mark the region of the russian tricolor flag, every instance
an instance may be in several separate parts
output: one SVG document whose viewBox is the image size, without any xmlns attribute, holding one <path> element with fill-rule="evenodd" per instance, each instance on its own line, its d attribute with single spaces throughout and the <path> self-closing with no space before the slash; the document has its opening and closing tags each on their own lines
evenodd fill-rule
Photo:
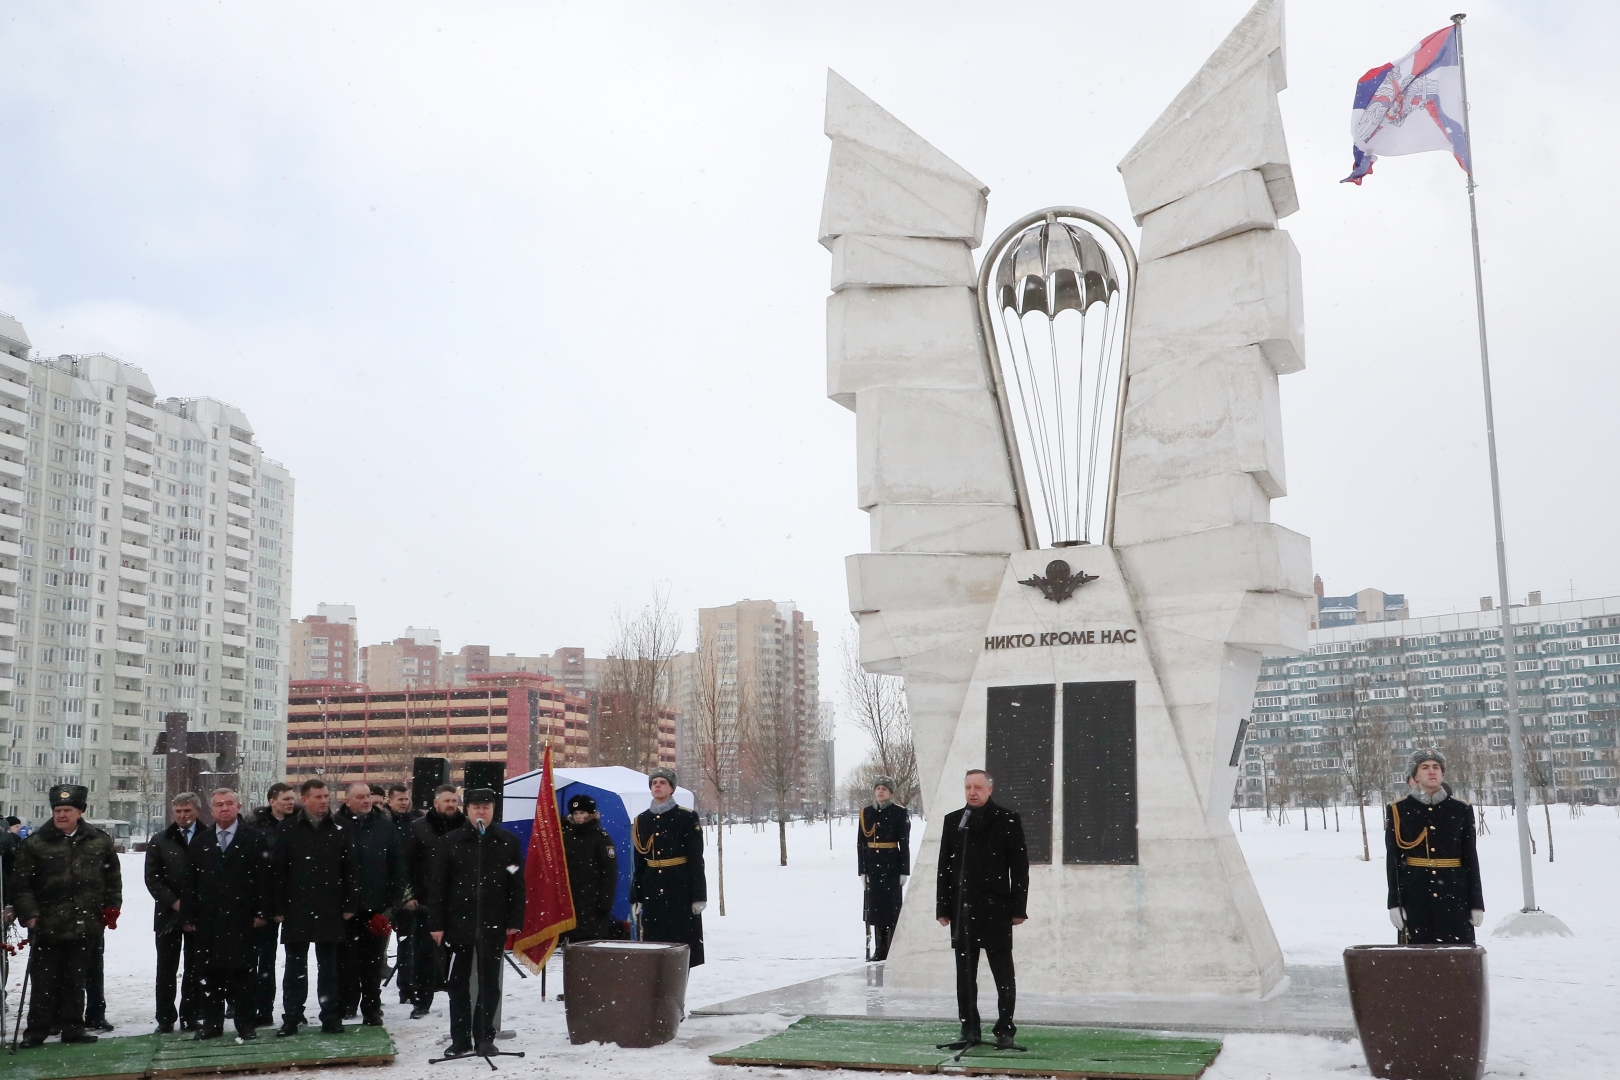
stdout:
<svg viewBox="0 0 1620 1080">
<path fill-rule="evenodd" d="M 1393 64 L 1386 63 L 1369 71 L 1358 80 L 1352 118 L 1354 169 L 1344 182 L 1361 183 L 1378 156 L 1397 156 L 1436 150 L 1451 150 L 1462 169 L 1471 173 L 1466 134 L 1466 122 L 1457 39 L 1457 28 L 1454 24 L 1424 38 L 1411 52 Z"/>
</svg>

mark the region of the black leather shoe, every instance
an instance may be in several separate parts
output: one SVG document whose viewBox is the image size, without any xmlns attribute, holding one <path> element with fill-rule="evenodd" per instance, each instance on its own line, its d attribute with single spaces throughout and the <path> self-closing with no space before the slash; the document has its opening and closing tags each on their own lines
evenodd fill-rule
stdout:
<svg viewBox="0 0 1620 1080">
<path fill-rule="evenodd" d="M 430 1013 L 430 1007 L 426 1005 L 418 1004 L 413 1007 L 410 1015 L 410 1019 L 419 1019 L 427 1017 Z"/>
<path fill-rule="evenodd" d="M 77 1031 L 64 1031 L 60 1041 L 64 1044 L 91 1044 L 99 1041 L 97 1036 L 79 1030 Z"/>
<path fill-rule="evenodd" d="M 475 1047 L 475 1054 L 482 1056 L 492 1056 L 499 1053 L 493 1038 L 486 1037 L 478 1040 Z"/>
<path fill-rule="evenodd" d="M 452 1058 L 469 1055 L 473 1053 L 474 1048 L 472 1044 L 467 1042 L 455 1042 L 446 1048 L 443 1056 L 447 1058 Z"/>
<path fill-rule="evenodd" d="M 306 1021 L 290 1019 L 283 1022 L 283 1024 L 278 1028 L 276 1033 L 278 1037 L 288 1037 L 298 1035 L 299 1027 Z"/>
<path fill-rule="evenodd" d="M 384 1016 L 381 1007 L 374 1009 L 366 1009 L 364 1013 L 362 1022 L 364 1026 L 384 1026 Z"/>
<path fill-rule="evenodd" d="M 339 1021 L 323 1022 L 321 1029 L 321 1034 L 343 1034 L 345 1030 L 343 1023 Z"/>
<path fill-rule="evenodd" d="M 998 1050 L 1008 1050 L 1025 1051 L 1025 1048 L 1016 1044 L 1012 1033 L 998 1033 L 996 1036 L 995 1047 Z"/>
<path fill-rule="evenodd" d="M 85 1026 L 86 1030 L 104 1033 L 115 1031 L 114 1027 L 103 1018 L 95 1021 L 87 1021 Z"/>
<path fill-rule="evenodd" d="M 152 1034 L 159 1035 L 164 1035 L 173 1033 L 175 1026 L 171 1023 L 164 1023 L 158 1025 Z"/>
<path fill-rule="evenodd" d="M 20 1049 L 30 1049 L 37 1048 L 45 1044 L 46 1036 L 40 1035 L 26 1035 L 19 1043 Z"/>
<path fill-rule="evenodd" d="M 221 1037 L 223 1033 L 222 1029 L 209 1026 L 205 1026 L 198 1029 L 192 1038 L 196 1041 L 202 1041 Z"/>
<path fill-rule="evenodd" d="M 252 1028 L 245 1028 L 237 1032 L 236 1038 L 239 1042 L 257 1039 L 258 1037 L 256 1029 Z"/>
</svg>

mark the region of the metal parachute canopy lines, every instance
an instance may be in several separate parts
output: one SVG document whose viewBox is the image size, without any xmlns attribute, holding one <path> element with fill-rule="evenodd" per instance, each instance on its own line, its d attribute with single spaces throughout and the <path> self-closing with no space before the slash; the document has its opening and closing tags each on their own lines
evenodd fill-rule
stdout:
<svg viewBox="0 0 1620 1080">
<path fill-rule="evenodd" d="M 1030 546 L 1057 546 L 1111 541 L 1113 505 L 1117 486 L 1117 452 L 1135 255 L 1123 233 L 1105 218 L 1077 207 L 1054 207 L 1028 215 L 1011 225 L 987 252 L 980 273 L 980 312 L 1000 404 L 1009 460 Z M 1103 536 L 1094 538 L 1099 470 L 1107 465 Z M 1120 276 L 1095 227 L 1118 249 L 1127 274 L 1123 308 Z M 1019 406 L 1014 413 L 1004 373 L 1009 368 Z M 1036 524 L 1035 491 L 1039 491 L 1041 530 Z M 1110 422 L 1107 406 L 1111 393 L 1117 402 Z M 1037 486 L 1032 492 L 1025 478 L 1033 472 Z M 990 312 L 999 316 L 999 333 Z"/>
</svg>

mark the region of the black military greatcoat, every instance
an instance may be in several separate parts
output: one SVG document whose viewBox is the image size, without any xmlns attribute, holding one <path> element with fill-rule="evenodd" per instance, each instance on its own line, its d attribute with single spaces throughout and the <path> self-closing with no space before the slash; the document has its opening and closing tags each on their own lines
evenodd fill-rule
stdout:
<svg viewBox="0 0 1620 1080">
<path fill-rule="evenodd" d="M 619 867 L 616 850 L 611 838 L 596 820 L 578 824 L 564 818 L 562 829 L 571 893 L 578 925 L 565 936 L 570 943 L 623 937 L 619 925 L 611 919 L 618 883 Z"/>
<path fill-rule="evenodd" d="M 1434 805 L 1426 805 L 1411 795 L 1387 805 L 1384 815 L 1388 888 L 1387 906 L 1404 908 L 1407 930 L 1407 944 L 1475 943 L 1475 934 L 1470 917 L 1471 910 L 1484 910 L 1480 873 L 1476 851 L 1476 829 L 1473 807 L 1451 796 Z"/>
<path fill-rule="evenodd" d="M 862 809 L 859 816 L 859 828 L 856 839 L 858 873 L 865 878 L 864 903 L 864 923 L 879 927 L 896 926 L 902 904 L 901 877 L 909 875 L 909 815 L 906 809 L 890 801 L 881 807 L 875 804 Z"/>
<path fill-rule="evenodd" d="M 187 924 L 195 925 L 199 966 L 207 968 L 247 969 L 255 965 L 255 919 L 269 918 L 271 869 L 269 841 L 265 834 L 239 818 L 232 844 L 222 853 L 213 827 L 199 827 L 188 851 L 195 872 L 193 893 L 182 900 L 182 914 Z"/>
<path fill-rule="evenodd" d="M 990 953 L 1012 949 L 1012 918 L 1026 918 L 1029 883 L 1027 848 L 1019 814 L 996 804 L 992 799 L 979 808 L 967 807 L 947 815 L 944 819 L 937 879 L 936 917 L 950 919 L 953 948 L 981 947 Z"/>
<path fill-rule="evenodd" d="M 634 871 L 631 900 L 642 905 L 641 935 L 644 940 L 687 944 L 690 948 L 689 966 L 694 967 L 704 962 L 702 917 L 691 910 L 694 901 L 706 901 L 706 878 L 703 857 L 704 844 L 699 820 L 693 811 L 677 806 L 662 813 L 642 812 L 633 823 Z"/>
</svg>

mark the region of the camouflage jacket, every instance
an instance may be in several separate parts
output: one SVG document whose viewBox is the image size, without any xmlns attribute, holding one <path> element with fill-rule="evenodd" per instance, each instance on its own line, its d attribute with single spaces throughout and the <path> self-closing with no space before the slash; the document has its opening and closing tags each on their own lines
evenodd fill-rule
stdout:
<svg viewBox="0 0 1620 1080">
<path fill-rule="evenodd" d="M 33 931 L 44 939 L 69 941 L 98 936 L 103 932 L 102 911 L 106 908 L 122 908 L 121 868 L 110 835 L 82 821 L 71 838 L 65 835 L 52 823 L 46 823 L 23 842 L 14 868 L 13 883 L 16 917 L 23 922 L 39 919 Z"/>
</svg>

